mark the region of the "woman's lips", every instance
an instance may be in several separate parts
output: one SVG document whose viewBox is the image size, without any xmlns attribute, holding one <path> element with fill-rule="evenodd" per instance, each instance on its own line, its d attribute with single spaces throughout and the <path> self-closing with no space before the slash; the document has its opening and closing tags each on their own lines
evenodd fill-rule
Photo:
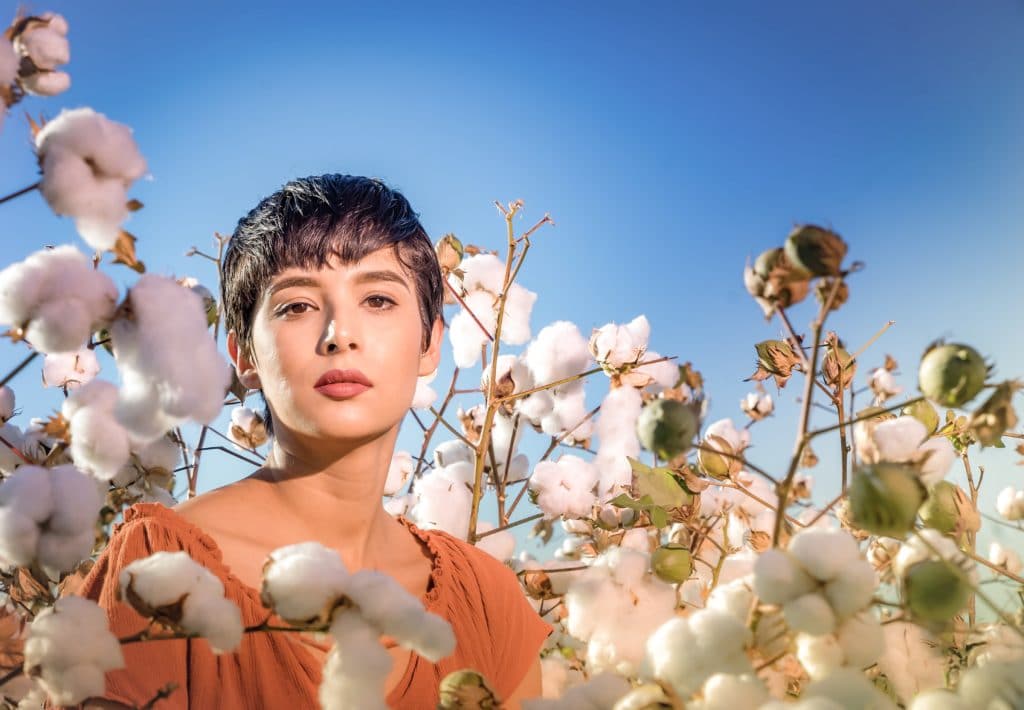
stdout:
<svg viewBox="0 0 1024 710">
<path fill-rule="evenodd" d="M 354 397 L 371 388 L 363 383 L 349 382 L 336 382 L 319 386 L 314 389 L 326 396 L 335 399 L 345 399 Z"/>
</svg>

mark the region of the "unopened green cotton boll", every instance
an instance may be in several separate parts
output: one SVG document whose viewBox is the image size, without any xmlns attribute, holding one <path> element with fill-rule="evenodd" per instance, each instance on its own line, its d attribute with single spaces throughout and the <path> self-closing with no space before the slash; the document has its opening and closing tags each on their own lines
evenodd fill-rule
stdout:
<svg viewBox="0 0 1024 710">
<path fill-rule="evenodd" d="M 691 575 L 693 567 L 690 551 L 687 547 L 676 543 L 670 543 L 655 550 L 651 558 L 651 569 L 662 580 L 671 583 L 680 583 L 686 581 Z"/>
<path fill-rule="evenodd" d="M 919 369 L 919 388 L 928 399 L 948 407 L 961 407 L 975 397 L 983 388 L 988 369 L 982 356 L 973 348 L 964 344 L 947 344 L 934 347 L 927 351 L 921 361 Z"/>
<path fill-rule="evenodd" d="M 944 622 L 949 620 L 966 605 L 970 592 L 970 587 L 957 571 L 950 563 L 939 560 L 926 560 L 913 565 L 907 569 L 903 581 L 904 599 L 908 607 L 915 616 L 929 621 Z"/>
<path fill-rule="evenodd" d="M 941 481 L 930 489 L 928 497 L 920 509 L 919 514 L 924 525 L 943 533 L 962 532 L 977 532 L 980 527 L 980 515 L 965 492 L 958 486 L 948 481 Z"/>
<path fill-rule="evenodd" d="M 644 406 L 637 421 L 637 432 L 640 442 L 646 449 L 655 452 L 659 458 L 666 460 L 672 459 L 688 450 L 699 428 L 699 418 L 694 407 L 675 400 L 657 399 Z"/>
<path fill-rule="evenodd" d="M 848 493 L 851 515 L 856 526 L 872 534 L 901 539 L 913 528 L 917 512 L 925 498 L 926 491 L 915 470 L 906 465 L 882 462 L 863 467 L 854 473 Z"/>
<path fill-rule="evenodd" d="M 938 413 L 935 408 L 930 402 L 923 400 L 918 401 L 906 406 L 901 410 L 901 414 L 912 416 L 923 424 L 926 430 L 929 435 L 933 434 L 938 428 L 940 422 Z"/>
</svg>

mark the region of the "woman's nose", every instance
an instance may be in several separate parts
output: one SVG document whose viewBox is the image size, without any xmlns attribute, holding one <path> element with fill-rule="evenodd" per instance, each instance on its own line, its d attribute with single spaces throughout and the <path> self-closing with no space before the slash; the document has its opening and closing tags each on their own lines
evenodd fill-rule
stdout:
<svg viewBox="0 0 1024 710">
<path fill-rule="evenodd" d="M 354 334 L 351 326 L 338 326 L 336 319 L 332 318 L 328 323 L 327 327 L 321 340 L 320 349 L 323 354 L 335 354 L 342 350 L 353 350 L 357 348 L 357 340 Z"/>
</svg>

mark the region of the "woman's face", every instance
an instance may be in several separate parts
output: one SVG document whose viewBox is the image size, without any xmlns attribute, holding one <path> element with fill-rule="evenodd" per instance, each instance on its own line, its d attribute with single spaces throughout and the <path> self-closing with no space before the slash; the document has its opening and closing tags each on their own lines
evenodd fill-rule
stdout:
<svg viewBox="0 0 1024 710">
<path fill-rule="evenodd" d="M 398 426 L 411 405 L 418 377 L 433 372 L 438 366 L 443 328 L 440 319 L 435 321 L 429 349 L 421 353 L 423 331 L 415 282 L 405 272 L 390 246 L 370 253 L 356 264 L 345 265 L 334 259 L 322 270 L 290 268 L 274 276 L 257 307 L 253 323 L 253 359 L 240 352 L 234 332 L 228 335 L 228 349 L 244 386 L 262 389 L 273 416 L 277 438 L 359 441 L 376 438 Z M 358 370 L 371 384 L 366 389 L 351 385 L 316 386 L 328 372 L 336 370 Z"/>
</svg>

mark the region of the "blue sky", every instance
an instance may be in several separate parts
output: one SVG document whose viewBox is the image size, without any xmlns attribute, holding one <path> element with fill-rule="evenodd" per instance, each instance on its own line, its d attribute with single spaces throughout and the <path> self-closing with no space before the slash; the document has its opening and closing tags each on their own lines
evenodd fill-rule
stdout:
<svg viewBox="0 0 1024 710">
<path fill-rule="evenodd" d="M 524 228 L 549 212 L 557 223 L 540 231 L 520 281 L 541 294 L 533 314 L 534 332 L 557 318 L 574 320 L 583 331 L 645 312 L 652 324 L 652 348 L 693 362 L 706 376 L 713 418 L 735 416 L 754 364 L 753 342 L 781 334 L 743 291 L 743 260 L 781 242 L 795 221 L 831 224 L 868 268 L 851 279 L 852 298 L 833 323 L 854 349 L 890 319 L 897 323 L 863 359 L 865 370 L 891 353 L 902 363 L 902 384 L 912 389 L 919 353 L 936 336 L 969 342 L 994 359 L 1002 376 L 1024 376 L 1024 339 L 1020 332 L 1024 159 L 1024 2 L 1005 0 L 967 4 L 948 1 L 889 3 L 525 3 L 489 9 L 478 3 L 144 3 L 54 0 L 28 9 L 60 11 L 70 22 L 72 90 L 54 99 L 29 99 L 15 109 L 0 133 L 0 195 L 37 179 L 22 110 L 54 116 L 60 108 L 87 105 L 133 128 L 152 175 L 131 193 L 147 205 L 128 224 L 150 269 L 216 283 L 212 267 L 183 253 L 192 245 L 209 249 L 214 230 L 225 233 L 261 198 L 292 177 L 329 171 L 374 175 L 405 193 L 434 238 L 452 230 L 467 242 L 498 249 L 505 235 L 492 201 L 525 200 Z M 70 221 L 53 216 L 37 194 L 0 206 L 0 256 L 6 265 L 47 244 L 78 241 Z M 776 470 L 784 465 L 793 436 L 795 386 L 784 390 L 777 418 L 754 427 L 755 459 Z M 59 403 L 28 371 L 14 382 L 25 415 L 43 415 Z M 201 490 L 244 475 L 228 458 L 209 458 Z M 1010 455 L 992 456 L 991 496 L 1017 472 Z M 3 372 L 24 355 L 21 347 L 0 347 Z M 824 455 L 816 473 L 826 491 L 835 468 Z M 791 315 L 800 330 L 813 318 L 807 303 Z M 409 424 L 401 442 L 413 448 L 416 430 Z M 131 282 L 130 271 L 110 270 L 123 286 Z"/>
</svg>

